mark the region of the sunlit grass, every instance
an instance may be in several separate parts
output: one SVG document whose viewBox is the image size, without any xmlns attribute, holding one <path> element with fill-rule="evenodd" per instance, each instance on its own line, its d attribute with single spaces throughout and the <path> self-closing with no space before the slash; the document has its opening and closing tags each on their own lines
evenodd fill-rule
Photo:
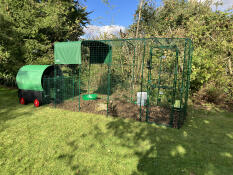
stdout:
<svg viewBox="0 0 233 175">
<path fill-rule="evenodd" d="M 39 108 L 34 108 L 32 104 L 23 106 L 18 103 L 16 90 L 9 90 L 4 88 L 0 88 L 0 174 L 66 174 L 160 174 L 164 175 L 171 174 L 192 174 L 199 175 L 206 174 L 220 175 L 233 173 L 233 113 L 223 112 L 199 111 L 193 109 L 189 109 L 189 113 L 188 120 L 180 130 L 134 121 L 127 119 L 113 118 L 100 115 L 72 112 L 43 106 Z"/>
</svg>

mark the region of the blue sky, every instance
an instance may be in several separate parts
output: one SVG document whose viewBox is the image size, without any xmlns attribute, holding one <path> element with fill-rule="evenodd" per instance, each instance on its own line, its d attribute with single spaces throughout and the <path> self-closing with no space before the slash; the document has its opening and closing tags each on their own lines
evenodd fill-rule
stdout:
<svg viewBox="0 0 233 175">
<path fill-rule="evenodd" d="M 133 18 L 136 10 L 139 3 L 139 0 L 108 0 L 110 5 L 106 5 L 103 1 L 104 0 L 83 0 L 82 5 L 87 7 L 87 11 L 94 11 L 89 15 L 90 21 L 91 19 L 90 23 L 84 31 L 87 34 L 84 36 L 90 35 L 95 36 L 100 34 L 101 33 L 105 32 L 110 33 L 114 33 L 119 32 L 120 29 L 124 31 L 129 25 L 133 23 Z M 230 7 L 232 4 L 233 6 L 233 0 L 222 0 L 224 4 L 222 7 L 219 7 L 220 11 Z M 161 0 L 154 0 L 156 3 L 156 7 L 160 6 L 162 4 Z M 204 0 L 199 0 L 202 1 L 206 1 Z"/>
<path fill-rule="evenodd" d="M 104 25 L 118 25 L 122 26 L 127 27 L 133 22 L 133 16 L 137 8 L 138 3 L 139 5 L 139 0 L 109 0 L 109 5 L 107 5 L 101 0 L 86 0 L 88 1 L 82 3 L 87 6 L 87 11 L 93 11 L 93 13 L 89 15 L 89 16 L 91 20 L 91 25 L 103 26 Z"/>
<path fill-rule="evenodd" d="M 108 0 L 110 4 L 107 4 L 103 3 L 103 0 L 87 0 L 85 1 L 83 0 L 82 5 L 86 6 L 88 12 L 93 11 L 89 16 L 90 20 L 90 25 L 87 26 L 84 30 L 85 33 L 84 38 L 89 38 L 97 36 L 101 33 L 115 34 L 119 32 L 119 30 L 125 31 L 126 28 L 133 23 L 134 19 L 133 20 L 134 16 L 136 10 L 139 3 L 139 0 Z M 161 5 L 160 4 L 161 0 L 156 0 L 157 6 Z"/>
</svg>

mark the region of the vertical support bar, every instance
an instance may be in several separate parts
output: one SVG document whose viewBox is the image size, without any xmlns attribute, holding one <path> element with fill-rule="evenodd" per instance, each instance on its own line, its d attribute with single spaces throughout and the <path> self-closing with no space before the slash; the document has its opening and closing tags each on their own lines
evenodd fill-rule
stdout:
<svg viewBox="0 0 233 175">
<path fill-rule="evenodd" d="M 110 93 L 110 83 L 111 85 L 110 78 L 110 74 L 111 74 L 110 70 L 111 66 L 109 64 L 108 67 L 108 90 L 107 94 L 108 92 L 107 101 L 107 117 L 109 113 L 109 103 L 110 97 L 109 99 Z"/>
<path fill-rule="evenodd" d="M 111 63 L 108 63 L 108 90 L 107 94 L 108 92 L 107 101 L 107 117 L 109 113 L 109 104 L 110 96 L 109 98 L 110 94 L 111 82 L 110 75 L 111 77 Z M 111 58 L 112 56 L 112 49 L 109 45 L 110 49 L 110 52 L 109 57 L 112 59 L 108 59 L 111 60 L 113 59 Z"/>
<path fill-rule="evenodd" d="M 141 86 L 140 93 L 141 91 L 140 98 L 140 107 L 139 111 L 140 109 L 140 114 L 139 119 L 141 122 L 142 118 L 141 114 L 142 110 L 141 101 L 142 97 L 143 85 L 143 75 L 144 65 L 145 51 L 145 44 L 146 44 L 144 39 L 144 48 L 142 62 L 142 67 L 141 82 Z M 146 105 L 148 104 L 143 104 Z"/>
<path fill-rule="evenodd" d="M 79 68 L 78 80 L 79 86 L 78 84 L 79 88 L 79 91 L 78 89 L 79 93 L 79 112 L 80 110 L 80 95 L 81 91 L 80 93 L 81 87 L 80 88 L 81 83 L 80 80 L 81 82 L 80 78 L 81 70 L 81 65 L 80 63 Z"/>
<path fill-rule="evenodd" d="M 162 61 L 162 57 L 161 55 L 159 62 L 159 73 L 158 77 L 159 75 L 157 85 L 158 86 L 157 99 L 157 107 L 159 104 L 159 99 L 158 101 L 159 97 L 160 88 L 161 74 L 161 67 Z"/>
<path fill-rule="evenodd" d="M 182 79 L 180 91 L 180 108 L 182 108 L 182 111 L 180 111 L 179 116 L 179 122 L 177 123 L 180 123 L 181 116 L 182 118 L 182 122 L 183 124 L 184 116 L 183 109 L 184 111 L 183 104 L 183 99 L 184 83 L 185 74 L 186 64 L 186 55 L 187 39 L 185 39 L 184 54 L 183 63 L 183 67 L 182 71 L 183 69 L 182 75 Z"/>
<path fill-rule="evenodd" d="M 186 119 L 187 111 L 187 104 L 189 92 L 190 82 L 191 67 L 192 61 L 192 55 L 193 47 L 190 46 L 192 46 L 192 42 L 189 38 L 189 49 L 188 54 L 189 54 L 188 58 L 187 73 L 186 89 L 185 99 L 184 112 L 184 119 Z"/>
<path fill-rule="evenodd" d="M 75 93 L 74 95 L 75 90 L 74 81 L 74 76 L 72 74 L 72 84 L 73 90 L 72 101 L 74 109 L 75 112 L 75 108 L 74 97 Z"/>
<path fill-rule="evenodd" d="M 56 97 L 57 91 L 57 84 L 56 79 L 57 81 L 56 74 L 56 64 L 54 67 L 54 92 L 55 90 L 54 97 L 54 106 L 56 109 L 56 104 L 57 98 L 56 100 L 57 95 Z"/>
<path fill-rule="evenodd" d="M 46 79 L 47 82 L 43 84 L 46 84 L 46 90 L 45 91 L 46 95 L 45 93 L 46 96 L 49 95 L 48 98 L 49 100 L 45 102 L 47 103 L 45 104 L 49 104 L 51 100 L 51 91 L 50 82 L 50 78 L 49 77 L 47 78 Z M 45 99 L 47 100 L 47 98 Z"/>
<path fill-rule="evenodd" d="M 131 104 L 133 102 L 132 95 L 133 97 L 134 85 L 134 76 L 135 62 L 135 48 L 134 46 L 134 51 L 133 62 L 133 66 L 132 79 L 131 84 L 132 82 L 131 89 L 132 87 L 131 92 L 131 98 L 130 96 L 131 100 Z"/>
<path fill-rule="evenodd" d="M 89 89 L 90 91 L 90 71 L 91 63 L 89 59 L 89 71 L 88 84 L 88 94 L 90 94 Z"/>
<path fill-rule="evenodd" d="M 177 76 L 178 66 L 178 58 L 179 52 L 177 47 L 175 48 L 176 52 L 176 56 L 175 67 L 174 77 L 173 88 L 172 103 L 172 109 L 170 117 L 170 126 L 174 127 L 172 126 L 174 126 L 173 123 L 174 106 L 175 101 L 176 89 Z"/>
<path fill-rule="evenodd" d="M 67 83 L 70 83 L 68 82 L 67 82 L 67 78 L 65 77 L 60 78 L 58 79 L 59 85 L 59 89 L 63 83 L 62 93 L 59 94 L 59 103 L 63 102 L 61 103 L 65 102 L 63 100 L 67 98 Z"/>
<path fill-rule="evenodd" d="M 150 56 L 149 60 L 150 58 L 149 62 L 148 75 L 147 90 L 147 102 L 146 106 L 147 104 L 146 109 L 146 122 L 150 121 L 149 120 L 150 110 L 150 94 L 151 80 L 151 70 L 152 56 L 152 49 L 153 49 L 151 46 L 150 51 Z"/>
</svg>

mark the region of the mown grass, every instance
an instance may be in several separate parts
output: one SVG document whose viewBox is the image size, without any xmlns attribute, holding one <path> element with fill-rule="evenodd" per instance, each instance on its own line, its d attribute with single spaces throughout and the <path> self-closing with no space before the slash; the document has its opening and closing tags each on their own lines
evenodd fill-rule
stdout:
<svg viewBox="0 0 233 175">
<path fill-rule="evenodd" d="M 143 174 L 147 175 L 151 174 L 172 175 L 192 174 L 199 175 L 230 175 L 233 171 L 233 113 L 224 112 L 200 111 L 189 109 L 189 115 L 186 123 L 180 130 L 130 120 L 126 119 L 114 118 L 104 116 L 73 112 L 57 109 L 49 108 L 47 105 L 39 108 L 34 108 L 32 104 L 23 106 L 18 103 L 16 90 L 0 87 L 0 174 L 6 175 L 11 174 L 41 174 L 45 175 L 56 174 L 79 174 L 77 175 L 86 174 Z"/>
</svg>

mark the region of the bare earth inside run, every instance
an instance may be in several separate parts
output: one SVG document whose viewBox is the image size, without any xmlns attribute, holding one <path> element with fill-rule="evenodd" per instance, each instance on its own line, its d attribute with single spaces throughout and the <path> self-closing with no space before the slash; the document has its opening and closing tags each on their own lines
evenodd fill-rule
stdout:
<svg viewBox="0 0 233 175">
<path fill-rule="evenodd" d="M 109 115 L 115 117 L 129 118 L 140 121 L 140 106 L 136 104 L 123 101 L 116 100 L 114 101 L 110 100 L 110 102 L 108 108 Z M 80 102 L 80 111 L 83 112 L 98 114 L 106 115 L 107 113 L 107 105 L 106 100 L 102 99 L 90 100 L 86 101 L 81 99 Z M 167 108 L 159 106 L 150 106 L 150 117 L 149 121 L 154 122 L 158 124 L 162 124 L 169 125 L 170 123 L 170 116 L 171 110 Z M 56 105 L 57 108 L 74 111 L 79 111 L 79 100 L 77 97 L 72 100 L 67 100 L 60 104 Z M 141 112 L 141 121 L 145 121 L 146 119 L 146 107 L 142 105 Z M 175 111 L 173 119 L 174 128 L 177 124 L 177 114 Z"/>
</svg>

